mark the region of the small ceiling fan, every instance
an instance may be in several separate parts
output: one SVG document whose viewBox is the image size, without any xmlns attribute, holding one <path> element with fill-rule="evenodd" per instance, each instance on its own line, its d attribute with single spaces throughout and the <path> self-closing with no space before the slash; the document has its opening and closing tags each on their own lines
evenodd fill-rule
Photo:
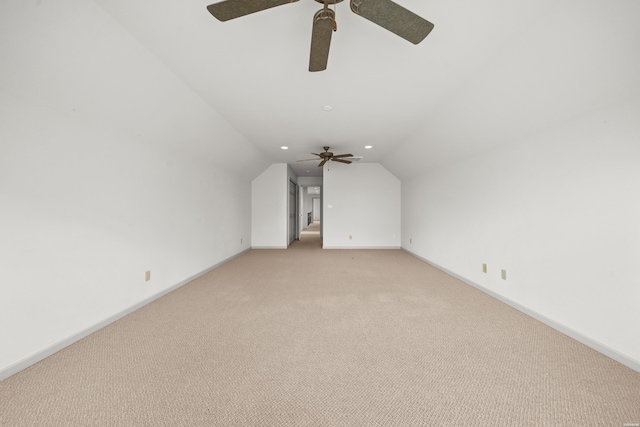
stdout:
<svg viewBox="0 0 640 427">
<path fill-rule="evenodd" d="M 330 147 L 326 146 L 322 148 L 326 151 L 322 153 L 310 153 L 317 156 L 321 159 L 318 167 L 322 167 L 328 161 L 334 161 L 348 164 L 353 163 L 349 160 L 345 159 L 355 157 L 351 154 L 343 154 L 335 155 L 331 152 L 328 151 Z M 298 162 L 311 161 L 315 161 L 319 160 L 315 158 L 313 159 L 296 160 Z"/>
<path fill-rule="evenodd" d="M 397 4 L 390 0 L 350 0 L 350 7 L 352 12 L 415 44 L 420 43 L 433 29 L 434 25 L 430 22 Z M 329 9 L 329 5 L 339 3 L 344 0 L 315 0 L 325 6 L 314 15 L 313 21 L 309 67 L 309 71 L 321 71 L 326 69 L 328 58 L 332 32 L 337 30 L 335 18 L 335 10 Z M 225 0 L 206 7 L 210 13 L 220 21 L 226 21 L 271 8 L 299 1 L 297 0 Z"/>
</svg>

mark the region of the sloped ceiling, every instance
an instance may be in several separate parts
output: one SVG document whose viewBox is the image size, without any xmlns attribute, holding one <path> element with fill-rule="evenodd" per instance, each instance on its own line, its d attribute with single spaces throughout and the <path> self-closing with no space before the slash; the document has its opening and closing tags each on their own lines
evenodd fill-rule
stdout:
<svg viewBox="0 0 640 427">
<path fill-rule="evenodd" d="M 338 30 L 333 36 L 327 71 L 312 73 L 307 71 L 313 13 L 322 6 L 314 0 L 305 0 L 222 23 L 206 12 L 207 1 L 187 0 L 95 0 L 96 4 L 257 149 L 266 162 L 288 162 L 299 176 L 319 176 L 321 171 L 314 162 L 295 163 L 328 145 L 335 152 L 364 156 L 363 162 L 380 162 L 401 179 L 497 145 L 512 142 L 594 108 L 640 92 L 640 2 L 633 0 L 542 0 L 527 2 L 504 0 L 397 0 L 401 5 L 434 23 L 436 28 L 420 45 L 414 45 L 351 13 L 347 0 L 336 6 Z M 220 145 L 219 157 L 224 158 L 234 148 Z"/>
</svg>

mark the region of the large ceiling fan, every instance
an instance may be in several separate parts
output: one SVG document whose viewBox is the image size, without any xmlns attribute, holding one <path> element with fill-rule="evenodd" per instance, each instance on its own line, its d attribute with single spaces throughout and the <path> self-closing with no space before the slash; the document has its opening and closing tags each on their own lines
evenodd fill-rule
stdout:
<svg viewBox="0 0 640 427">
<path fill-rule="evenodd" d="M 319 153 L 310 153 L 317 156 L 321 159 L 318 167 L 322 167 L 328 161 L 334 161 L 348 164 L 353 163 L 349 160 L 346 160 L 346 158 L 351 158 L 355 157 L 351 154 L 343 154 L 335 155 L 331 152 L 328 151 L 330 147 L 326 146 L 322 148 L 326 151 L 325 152 Z M 298 162 L 311 161 L 315 161 L 319 160 L 315 158 L 313 159 L 296 160 Z"/>
<path fill-rule="evenodd" d="M 419 43 L 430 33 L 435 25 L 390 0 L 350 0 L 350 5 L 352 12 L 363 17 L 401 37 L 415 44 Z M 335 10 L 329 9 L 329 5 L 338 3 L 344 0 L 315 0 L 325 6 L 314 15 L 313 22 L 309 67 L 309 71 L 321 71 L 326 69 L 328 58 L 332 32 L 337 29 L 335 18 Z M 207 6 L 208 11 L 220 21 L 226 21 L 271 8 L 299 1 L 297 0 L 226 0 Z"/>
</svg>

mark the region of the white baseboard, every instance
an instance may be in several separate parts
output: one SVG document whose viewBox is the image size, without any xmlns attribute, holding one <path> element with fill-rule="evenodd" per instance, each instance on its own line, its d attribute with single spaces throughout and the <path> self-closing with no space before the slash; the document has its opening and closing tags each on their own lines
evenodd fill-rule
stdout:
<svg viewBox="0 0 640 427">
<path fill-rule="evenodd" d="M 148 304 L 153 301 L 171 292 L 205 274 L 250 250 L 246 249 L 182 281 L 147 298 L 113 315 L 50 346 L 27 357 L 4 369 L 0 370 L 0 381 L 1 381 L 19 372 L 36 363 L 95 332 Z"/>
<path fill-rule="evenodd" d="M 624 365 L 640 373 L 640 361 L 634 359 L 574 330 L 505 297 L 471 281 L 463 277 L 404 248 L 402 250 L 440 270 L 477 289 L 508 305 L 517 310 L 533 318 L 575 340 Z"/>
</svg>

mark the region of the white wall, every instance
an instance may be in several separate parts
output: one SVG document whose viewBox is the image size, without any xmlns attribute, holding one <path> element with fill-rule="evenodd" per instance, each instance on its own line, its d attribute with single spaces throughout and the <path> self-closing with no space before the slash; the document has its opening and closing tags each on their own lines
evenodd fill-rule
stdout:
<svg viewBox="0 0 640 427">
<path fill-rule="evenodd" d="M 559 326 L 630 366 L 640 369 L 640 324 L 637 317 L 640 297 L 640 98 L 636 97 L 607 107 L 509 145 L 502 146 L 403 181 L 402 208 L 402 247 L 546 319 Z M 508 270 L 508 281 L 501 280 L 500 269 Z M 488 274 L 481 273 L 482 263 L 488 263 Z"/>
<path fill-rule="evenodd" d="M 297 178 L 298 184 L 304 186 L 322 186 L 322 177 L 315 177 L 317 176 L 309 177 L 305 177 L 301 176 Z"/>
<path fill-rule="evenodd" d="M 288 224 L 288 167 L 286 163 L 271 164 L 266 170 L 253 180 L 251 187 L 251 231 L 253 248 L 287 248 Z"/>
<path fill-rule="evenodd" d="M 71 1 L 56 4 L 7 0 L 0 5 L 0 55 L 3 62 L 0 77 L 0 380 L 119 316 L 250 247 L 250 179 L 265 167 L 254 148 L 175 76 L 168 71 L 92 2 Z M 146 270 L 151 270 L 151 281 L 143 281 Z M 225 163 L 234 162 L 234 171 Z"/>
<path fill-rule="evenodd" d="M 323 179 L 323 248 L 400 248 L 400 208 L 401 186 L 400 180 L 393 175 L 381 165 L 376 163 L 356 163 L 348 165 L 332 162 L 324 168 Z"/>
</svg>

